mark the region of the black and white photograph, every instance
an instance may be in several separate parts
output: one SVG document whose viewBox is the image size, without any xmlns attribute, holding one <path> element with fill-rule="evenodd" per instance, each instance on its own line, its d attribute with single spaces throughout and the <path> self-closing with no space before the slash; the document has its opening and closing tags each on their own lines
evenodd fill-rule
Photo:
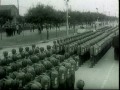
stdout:
<svg viewBox="0 0 120 90">
<path fill-rule="evenodd" d="M 119 0 L 0 0 L 0 90 L 90 90 L 97 89 L 106 90 L 104 89 L 113 90 L 119 90 Z"/>
</svg>

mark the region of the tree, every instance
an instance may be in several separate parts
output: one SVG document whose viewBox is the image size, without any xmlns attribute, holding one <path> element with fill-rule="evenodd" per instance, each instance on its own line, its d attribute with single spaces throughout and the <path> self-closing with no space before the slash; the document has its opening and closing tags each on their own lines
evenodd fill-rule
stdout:
<svg viewBox="0 0 120 90">
<path fill-rule="evenodd" d="M 43 25 L 45 25 L 47 32 L 47 36 L 49 39 L 48 35 L 49 37 L 49 29 L 51 29 L 51 26 L 54 25 L 57 27 L 59 27 L 60 23 L 63 23 L 64 21 L 64 15 L 63 17 L 64 12 L 55 10 L 52 6 L 47 6 L 49 5 L 46 6 L 42 4 L 40 4 L 35 7 L 30 8 L 25 16 L 25 21 L 29 23 L 33 23 L 39 25 L 41 26 L 39 27 L 43 27 Z"/>
<path fill-rule="evenodd" d="M 54 26 L 56 27 L 56 31 L 57 33 L 57 28 L 61 29 L 60 28 L 60 25 L 63 23 L 65 23 L 66 19 L 65 20 L 66 13 L 65 11 L 57 10 L 55 9 L 51 6 L 40 4 L 39 4 L 35 7 L 31 7 L 28 11 L 25 16 L 25 21 L 28 23 L 33 23 L 38 25 L 40 27 L 38 28 L 43 30 L 43 25 L 45 26 L 47 31 L 47 35 L 49 36 L 49 30 L 51 30 L 51 27 Z M 81 24 L 85 23 L 91 25 L 92 23 L 96 21 L 99 16 L 99 21 L 102 21 L 110 19 L 110 20 L 114 20 L 117 18 L 113 17 L 109 17 L 105 15 L 100 13 L 90 12 L 86 12 L 74 11 L 70 11 L 69 14 L 70 18 L 69 19 L 69 26 L 70 26 L 74 27 L 74 31 L 75 30 L 75 26 L 79 24 L 83 25 Z"/>
</svg>

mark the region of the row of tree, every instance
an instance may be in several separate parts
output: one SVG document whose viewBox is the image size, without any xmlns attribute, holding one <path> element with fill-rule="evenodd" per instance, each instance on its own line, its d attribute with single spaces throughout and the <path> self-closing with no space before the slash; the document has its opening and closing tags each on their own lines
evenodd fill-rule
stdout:
<svg viewBox="0 0 120 90">
<path fill-rule="evenodd" d="M 47 5 L 39 4 L 35 7 L 33 7 L 29 8 L 28 12 L 23 16 L 21 16 L 17 17 L 17 21 L 23 24 L 25 23 L 29 23 L 33 25 L 33 24 L 37 25 L 40 30 L 44 28 L 44 26 L 43 28 L 44 25 L 47 30 L 49 26 L 50 30 L 52 26 L 56 27 L 56 29 L 60 27 L 60 25 L 65 24 L 66 20 L 66 11 L 58 10 L 57 11 L 54 7 Z M 94 12 L 87 12 L 73 11 L 69 9 L 69 18 L 68 16 L 69 24 L 69 29 L 71 26 L 75 28 L 75 25 L 80 24 L 78 25 L 86 24 L 90 24 L 94 23 L 98 18 L 99 21 L 110 20 L 118 20 L 118 18 L 117 17 L 113 17 L 107 16 L 103 14 Z M 4 23 L 8 20 L 10 21 L 14 18 L 11 16 L 9 16 L 9 11 L 2 11 L 0 14 L 0 25 L 6 24 Z"/>
<path fill-rule="evenodd" d="M 65 23 L 66 19 L 66 11 L 57 10 L 55 9 L 51 6 L 39 4 L 40 5 L 38 5 L 35 7 L 30 8 L 28 11 L 25 15 L 25 21 L 29 23 L 33 23 L 42 25 L 44 24 L 48 24 L 58 26 L 63 23 Z M 73 11 L 69 10 L 69 15 L 68 19 L 69 17 L 68 21 L 69 19 L 69 24 L 73 25 L 86 23 L 89 24 L 93 23 L 94 22 L 98 19 L 99 21 L 110 20 L 117 20 L 117 18 L 115 17 L 106 16 L 106 15 L 99 13 L 91 12 L 87 12 Z"/>
<path fill-rule="evenodd" d="M 51 27 L 56 27 L 56 31 L 57 33 L 57 28 L 60 28 L 60 26 L 65 24 L 66 22 L 66 11 L 58 10 L 57 11 L 54 7 L 47 5 L 39 4 L 35 7 L 33 7 L 29 8 L 28 12 L 23 16 L 21 16 L 17 17 L 17 21 L 22 24 L 27 23 L 28 23 L 33 26 L 34 26 L 34 25 L 38 27 L 38 29 L 40 32 L 40 34 L 44 27 L 45 29 L 46 27 L 47 33 L 47 40 L 49 37 L 49 29 L 51 29 Z M 119 19 L 117 17 L 107 16 L 103 14 L 94 12 L 87 12 L 73 11 L 69 9 L 69 14 L 68 18 L 69 22 L 69 28 L 73 27 L 75 31 L 75 26 L 78 25 L 88 24 L 90 25 L 96 21 L 98 19 L 99 21 L 103 21 L 106 20 L 104 21 L 112 20 L 110 21 L 117 20 Z M 12 21 L 13 17 L 8 15 L 11 12 L 7 11 L 3 11 L 1 12 L 0 13 L 0 24 L 1 26 L 6 23 L 7 20 Z"/>
<path fill-rule="evenodd" d="M 66 11 L 58 10 L 57 11 L 54 7 L 46 5 L 40 4 L 39 4 L 35 7 L 33 7 L 29 8 L 28 12 L 24 15 L 26 16 L 20 16 L 17 18 L 20 23 L 32 23 L 41 25 L 46 24 L 55 25 L 53 26 L 59 27 L 59 25 L 65 23 L 66 21 Z M 87 12 L 73 11 L 69 10 L 69 24 L 73 25 L 86 23 L 89 24 L 90 24 L 97 20 L 98 17 L 99 21 L 108 20 L 116 20 L 119 18 L 107 16 L 103 14 L 99 13 L 91 12 Z M 10 15 L 9 17 L 9 12 L 7 11 L 2 11 L 0 14 L 0 24 L 4 24 L 7 20 L 11 20 L 10 21 L 13 19 Z"/>
</svg>

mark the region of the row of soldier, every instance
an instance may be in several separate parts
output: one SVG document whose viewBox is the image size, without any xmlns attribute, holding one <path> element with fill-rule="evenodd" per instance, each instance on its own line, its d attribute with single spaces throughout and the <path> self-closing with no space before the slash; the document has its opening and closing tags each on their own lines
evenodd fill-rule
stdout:
<svg viewBox="0 0 120 90">
<path fill-rule="evenodd" d="M 51 45 L 50 47 L 48 44 L 47 49 L 46 51 L 42 46 L 41 48 L 37 47 L 34 45 L 32 45 L 32 49 L 29 49 L 29 47 L 26 47 L 24 52 L 23 48 L 19 48 L 19 53 L 17 54 L 15 49 L 12 50 L 12 58 L 13 60 L 18 59 L 21 57 L 19 57 L 21 54 L 22 57 L 21 58 L 27 58 L 25 59 L 29 58 L 32 55 L 37 55 L 39 56 L 40 54 L 40 59 L 44 61 L 46 60 L 44 59 L 48 57 L 50 59 L 52 57 L 54 57 L 58 59 L 59 60 L 58 63 L 60 60 L 59 66 L 60 64 L 60 68 L 57 68 L 60 70 L 57 70 L 61 73 L 59 73 L 61 76 L 61 78 L 59 82 L 59 87 L 56 88 L 58 89 L 59 88 L 60 89 L 59 90 L 64 89 L 62 90 L 71 89 L 73 90 L 74 89 L 75 77 L 75 70 L 79 69 L 78 68 L 78 67 L 74 61 L 70 56 L 70 54 L 66 51 L 68 51 L 68 48 L 65 49 L 67 50 L 62 49 L 58 49 L 56 48 L 58 43 L 55 41 L 53 42 L 55 43 L 51 49 Z M 64 73 L 69 72 L 68 75 L 71 71 L 71 74 L 67 76 L 66 75 L 66 74 Z M 4 53 L 4 57 L 7 58 L 5 52 Z M 54 86 L 50 88 L 52 88 L 52 90 L 54 90 L 56 87 L 54 89 Z M 74 53 L 75 52 L 71 52 L 71 55 Z M 67 68 L 71 68 L 71 70 L 69 69 Z M 62 53 L 64 52 L 65 54 Z M 65 64 L 68 63 L 70 64 Z M 17 57 L 15 56 L 19 56 Z M 74 56 L 73 58 L 75 58 Z M 60 55 L 61 54 L 63 55 Z"/>
<path fill-rule="evenodd" d="M 46 51 L 42 46 L 41 48 L 37 47 L 34 45 L 33 44 L 31 51 L 28 46 L 27 48 L 26 46 L 25 51 L 26 52 L 23 52 L 23 48 L 20 48 L 19 51 L 21 53 L 18 53 L 22 55 L 20 56 L 24 56 L 21 58 L 28 58 L 29 56 L 34 54 L 39 56 L 41 60 L 43 60 L 44 61 L 46 57 L 49 58 L 54 57 L 60 61 L 60 63 L 58 64 L 65 66 L 66 68 L 66 66 L 65 62 L 69 63 L 72 60 L 76 60 L 74 61 L 76 62 L 72 61 L 71 65 L 72 64 L 72 62 L 74 67 L 74 64 L 76 69 L 74 69 L 72 74 L 70 78 L 69 76 L 69 79 L 65 79 L 66 76 L 62 76 L 62 75 L 60 76 L 64 77 L 65 80 L 62 81 L 61 79 L 61 81 L 59 89 L 66 89 L 66 87 L 70 89 L 73 89 L 74 87 L 75 74 L 75 70 L 77 70 L 79 68 L 80 64 L 83 64 L 79 61 L 81 61 L 78 56 L 79 56 L 78 49 L 78 43 L 74 42 L 75 40 L 76 42 L 77 38 L 78 40 L 81 35 L 75 35 L 77 36 L 72 36 L 65 39 L 58 40 L 53 42 L 54 43 L 52 49 L 51 46 L 49 46 L 48 44 L 47 49 Z M 107 49 L 105 49 L 105 51 L 102 52 L 106 52 L 106 50 L 110 48 L 110 44 L 111 46 L 110 42 L 109 45 L 106 47 Z M 13 53 L 13 59 L 15 59 L 14 54 L 16 54 L 16 52 L 15 50 L 12 51 L 15 51 L 15 53 Z M 68 68 L 73 67 L 71 66 Z"/>
</svg>

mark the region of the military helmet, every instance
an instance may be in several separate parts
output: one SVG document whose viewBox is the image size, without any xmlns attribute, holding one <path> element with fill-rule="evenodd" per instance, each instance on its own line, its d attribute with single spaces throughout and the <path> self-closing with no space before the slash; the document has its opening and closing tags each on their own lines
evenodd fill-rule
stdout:
<svg viewBox="0 0 120 90">
<path fill-rule="evenodd" d="M 4 57 L 7 57 L 8 55 L 8 51 L 4 51 L 3 53 Z"/>
<path fill-rule="evenodd" d="M 29 47 L 26 47 L 25 49 L 28 53 L 29 51 Z"/>
<path fill-rule="evenodd" d="M 35 48 L 37 46 L 34 44 L 32 44 L 32 48 Z"/>
<path fill-rule="evenodd" d="M 12 54 L 16 54 L 16 49 L 12 49 Z"/>
<path fill-rule="evenodd" d="M 40 51 L 43 52 L 44 51 L 44 47 L 40 47 Z"/>
<path fill-rule="evenodd" d="M 82 80 L 78 80 L 76 86 L 78 89 L 83 89 L 84 85 L 84 81 Z"/>
<path fill-rule="evenodd" d="M 47 50 L 50 50 L 51 48 L 51 46 L 49 45 L 47 45 Z"/>
<path fill-rule="evenodd" d="M 23 48 L 21 46 L 19 49 L 19 52 L 22 52 L 23 50 Z"/>
</svg>

